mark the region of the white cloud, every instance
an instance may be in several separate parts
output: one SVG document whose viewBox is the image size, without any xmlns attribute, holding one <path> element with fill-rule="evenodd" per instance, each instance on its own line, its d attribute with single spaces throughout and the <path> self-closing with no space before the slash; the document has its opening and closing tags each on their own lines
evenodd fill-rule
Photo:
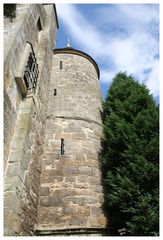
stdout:
<svg viewBox="0 0 163 240">
<path fill-rule="evenodd" d="M 151 92 L 154 96 L 159 96 L 159 64 L 158 60 L 157 60 L 153 62 L 153 65 L 152 70 L 146 83 L 146 84 Z"/>
<path fill-rule="evenodd" d="M 124 16 L 126 15 L 128 19 L 138 22 L 142 23 L 143 24 L 142 27 L 144 27 L 144 24 L 149 24 L 149 22 L 155 20 L 153 21 L 158 21 L 159 19 L 158 13 L 156 5 L 148 4 L 120 4 L 122 5 L 117 5 L 119 9 L 123 14 Z"/>
<path fill-rule="evenodd" d="M 57 11 L 59 18 L 63 21 L 67 28 L 68 32 L 70 32 L 72 37 L 76 41 L 83 47 L 90 51 L 95 53 L 95 55 L 99 54 L 98 49 L 101 49 L 102 45 L 101 44 L 101 37 L 100 35 L 91 23 L 87 22 L 74 5 L 70 4 L 57 4 Z M 95 50 L 96 48 L 96 52 Z"/>
<path fill-rule="evenodd" d="M 101 69 L 100 72 L 100 78 L 101 78 L 103 83 L 107 83 L 111 82 L 111 81 L 115 75 L 115 72 L 112 71 L 112 72 L 106 69 Z"/>
<path fill-rule="evenodd" d="M 145 69 L 148 69 L 153 67 L 153 61 L 154 61 L 158 51 L 156 47 L 157 45 L 157 41 L 153 39 L 147 34 L 144 33 L 138 36 L 137 34 L 132 35 L 125 39 L 121 40 L 116 40 L 116 38 L 111 41 L 110 46 L 110 52 L 113 57 L 114 55 L 115 67 L 116 65 L 116 70 L 123 71 L 127 70 L 129 73 L 133 73 L 138 76 L 141 77 Z"/>
<path fill-rule="evenodd" d="M 128 4 L 98 5 L 98 8 L 88 16 L 81 13 L 76 5 L 68 4 L 57 4 L 58 19 L 63 21 L 67 29 L 67 31 L 71 33 L 71 37 L 78 43 L 79 49 L 84 51 L 91 55 L 98 62 L 101 72 L 101 83 L 110 83 L 115 74 L 120 71 L 127 71 L 128 74 L 133 74 L 136 79 L 141 82 L 144 82 L 155 97 L 159 94 L 159 66 L 158 68 L 159 61 L 156 57 L 158 54 L 158 24 L 159 18 L 157 5 L 147 4 Z"/>
</svg>

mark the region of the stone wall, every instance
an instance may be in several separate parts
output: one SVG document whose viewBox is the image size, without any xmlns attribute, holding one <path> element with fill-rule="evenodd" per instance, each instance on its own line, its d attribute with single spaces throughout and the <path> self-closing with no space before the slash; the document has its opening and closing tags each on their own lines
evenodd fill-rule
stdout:
<svg viewBox="0 0 163 240">
<path fill-rule="evenodd" d="M 32 9 L 28 4 L 17 4 L 16 18 L 14 18 L 12 23 L 8 18 L 4 19 L 4 76 L 4 120 L 5 118 L 4 125 L 4 157 L 5 155 L 4 169 L 6 169 L 9 154 L 10 150 L 10 147 L 14 132 L 14 128 L 16 124 L 18 116 L 19 108 L 22 101 L 22 97 L 20 93 L 19 89 L 16 83 L 15 78 L 17 69 L 21 62 L 25 46 L 27 41 L 31 42 L 35 48 L 38 43 L 38 30 L 36 26 L 38 17 L 41 16 L 41 19 L 43 26 L 45 21 L 45 12 L 44 8 L 38 5 L 32 5 Z"/>
<path fill-rule="evenodd" d="M 55 46 L 55 37 L 57 26 L 57 22 L 53 5 L 44 5 L 40 4 L 22 5 L 17 5 L 17 17 L 11 22 L 5 18 L 4 29 L 4 41 L 5 45 L 4 62 L 4 75 L 5 80 L 4 101 L 5 106 L 4 113 L 4 132 L 5 142 L 4 146 L 5 156 L 5 165 L 4 210 L 4 233 L 6 236 L 25 235 L 34 235 L 34 225 L 37 211 L 40 173 L 41 169 L 41 157 L 43 150 L 44 135 L 47 104 L 48 100 L 50 73 L 51 67 L 52 51 Z M 17 69 L 22 60 L 23 52 L 26 45 L 27 41 L 32 44 L 37 60 L 39 70 L 38 83 L 35 95 L 30 93 L 23 99 L 19 88 L 15 80 Z M 39 16 L 42 26 L 42 31 L 38 30 L 37 23 Z"/>
<path fill-rule="evenodd" d="M 49 99 L 46 128 L 42 165 L 41 184 L 37 222 L 36 228 L 38 235 L 47 233 L 51 231 L 54 235 L 59 231 L 66 233 L 74 231 L 82 232 L 82 228 L 87 234 L 92 229 L 100 230 L 106 227 L 106 219 L 104 215 L 102 207 L 103 201 L 103 191 L 101 181 L 101 175 L 99 158 L 99 154 L 101 147 L 102 125 L 101 120 L 101 97 L 98 80 L 97 72 L 94 65 L 89 60 L 82 56 L 64 53 L 64 48 L 62 54 L 54 54 L 52 64 L 52 68 L 50 84 Z M 64 155 L 61 154 L 61 139 L 64 139 Z"/>
</svg>

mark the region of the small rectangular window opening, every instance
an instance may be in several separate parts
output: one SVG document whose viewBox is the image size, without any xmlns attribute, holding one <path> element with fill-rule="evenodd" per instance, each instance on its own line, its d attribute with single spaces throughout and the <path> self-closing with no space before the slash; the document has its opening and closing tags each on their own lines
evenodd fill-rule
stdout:
<svg viewBox="0 0 163 240">
<path fill-rule="evenodd" d="M 56 96 L 57 94 L 57 89 L 54 89 L 54 91 L 53 95 Z"/>
<path fill-rule="evenodd" d="M 64 139 L 61 139 L 61 155 L 64 155 L 65 150 L 64 149 Z"/>
<path fill-rule="evenodd" d="M 41 21 L 39 16 L 37 23 L 37 27 L 40 32 L 43 28 L 42 27 Z"/>
<path fill-rule="evenodd" d="M 61 60 L 60 62 L 60 70 L 64 69 L 63 68 L 63 64 Z"/>
</svg>

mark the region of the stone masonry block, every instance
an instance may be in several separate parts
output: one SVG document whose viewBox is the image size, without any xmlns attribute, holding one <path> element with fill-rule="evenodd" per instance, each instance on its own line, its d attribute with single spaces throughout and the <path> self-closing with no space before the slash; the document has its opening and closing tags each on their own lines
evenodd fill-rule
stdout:
<svg viewBox="0 0 163 240">
<path fill-rule="evenodd" d="M 84 202 L 83 201 L 84 198 L 80 196 L 74 196 L 72 197 L 71 195 L 70 197 L 66 197 L 65 200 L 66 203 L 68 204 L 72 203 L 71 204 L 83 205 Z"/>
<path fill-rule="evenodd" d="M 49 187 L 41 187 L 40 190 L 40 195 L 43 196 L 48 196 L 50 192 L 49 189 Z"/>
<path fill-rule="evenodd" d="M 53 207 L 64 206 L 64 202 L 62 196 L 61 195 L 57 195 L 57 196 L 50 197 L 49 200 L 49 207 Z"/>
<path fill-rule="evenodd" d="M 91 189 L 95 192 L 100 193 L 104 192 L 103 191 L 103 189 L 102 185 L 98 184 L 99 185 L 92 185 Z"/>
<path fill-rule="evenodd" d="M 81 226 L 86 226 L 87 224 L 87 220 L 88 222 L 87 217 L 79 216 L 72 216 L 70 223 L 70 225 Z"/>
<path fill-rule="evenodd" d="M 18 175 L 19 167 L 20 163 L 18 162 L 13 162 L 9 163 L 7 170 L 7 176 L 13 177 L 11 176 L 17 176 Z"/>
<path fill-rule="evenodd" d="M 103 211 L 101 207 L 99 206 L 91 206 L 91 216 L 96 217 L 103 215 Z"/>
<path fill-rule="evenodd" d="M 87 183 L 87 176 L 83 175 L 81 175 L 77 177 L 77 183 Z"/>
<path fill-rule="evenodd" d="M 76 180 L 76 176 L 69 176 L 65 177 L 65 182 L 75 182 Z"/>
<path fill-rule="evenodd" d="M 69 187 L 71 188 L 66 187 L 68 188 L 60 188 L 56 190 L 51 193 L 51 197 L 59 197 L 64 198 L 69 196 L 73 196 L 76 195 L 76 189 Z"/>
<path fill-rule="evenodd" d="M 75 175 L 79 174 L 79 171 L 78 167 L 70 166 L 65 166 L 63 169 L 63 174 L 66 175 Z"/>
<path fill-rule="evenodd" d="M 50 200 L 49 196 L 41 196 L 40 199 L 40 206 L 43 207 L 50 207 L 50 205 L 51 207 Z"/>
<path fill-rule="evenodd" d="M 81 216 L 86 217 L 90 216 L 90 206 L 77 206 L 77 215 Z"/>
<path fill-rule="evenodd" d="M 88 177 L 87 181 L 88 181 L 89 184 L 94 185 L 99 185 L 101 183 L 99 178 L 95 177 Z"/>
<path fill-rule="evenodd" d="M 24 149 L 20 149 L 16 150 L 12 150 L 12 153 L 10 155 L 10 162 L 20 162 L 22 158 L 23 159 L 25 155 L 25 154 L 23 150 Z"/>
<path fill-rule="evenodd" d="M 92 168 L 87 166 L 82 166 L 80 167 L 79 168 L 79 173 L 82 175 L 86 175 L 91 176 L 92 174 Z"/>
<path fill-rule="evenodd" d="M 17 216 L 19 215 L 10 210 L 6 208 L 4 210 L 5 225 L 6 227 L 10 227 L 14 233 L 19 235 L 20 231 L 21 231 L 20 218 L 21 217 Z"/>
<path fill-rule="evenodd" d="M 40 177 L 41 183 L 49 183 L 62 182 L 63 180 L 63 176 L 47 176 L 49 175 L 43 176 L 41 174 L 41 179 Z"/>
<path fill-rule="evenodd" d="M 97 201 L 97 197 L 95 196 L 85 196 L 84 199 L 84 204 L 95 204 L 99 201 Z"/>
<path fill-rule="evenodd" d="M 95 216 L 97 217 L 90 217 L 88 221 L 89 221 L 90 225 L 93 227 L 97 227 L 106 226 L 107 224 L 106 218 L 104 217 L 99 217 Z"/>
</svg>

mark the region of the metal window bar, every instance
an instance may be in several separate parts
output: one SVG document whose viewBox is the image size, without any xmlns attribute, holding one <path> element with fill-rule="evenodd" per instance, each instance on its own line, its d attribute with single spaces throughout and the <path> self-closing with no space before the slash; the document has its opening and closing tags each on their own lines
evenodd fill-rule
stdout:
<svg viewBox="0 0 163 240">
<path fill-rule="evenodd" d="M 39 73 L 37 61 L 32 45 L 30 42 L 28 42 L 31 46 L 32 52 L 30 52 L 27 63 L 26 69 L 24 73 L 24 81 L 27 88 L 27 90 L 32 90 L 34 94 L 36 92 L 37 82 L 38 77 Z"/>
<path fill-rule="evenodd" d="M 24 73 L 24 78 L 25 84 L 28 90 L 30 87 L 30 75 L 29 71 L 26 70 Z"/>
<path fill-rule="evenodd" d="M 23 77 L 25 84 L 28 90 L 29 86 L 29 82 L 28 78 L 24 72 L 24 77 Z"/>
</svg>

